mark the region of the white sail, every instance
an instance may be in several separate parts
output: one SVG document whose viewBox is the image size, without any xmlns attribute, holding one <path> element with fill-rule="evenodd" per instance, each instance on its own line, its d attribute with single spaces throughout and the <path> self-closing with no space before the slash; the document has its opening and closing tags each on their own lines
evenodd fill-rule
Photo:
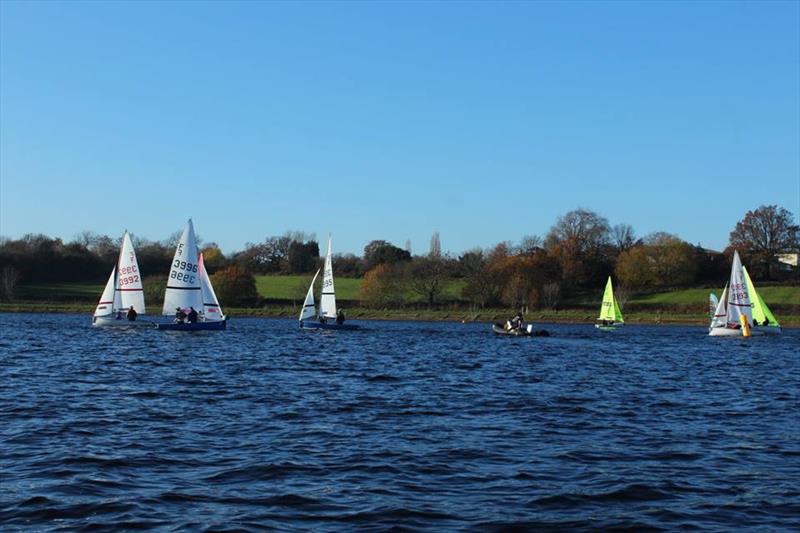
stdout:
<svg viewBox="0 0 800 533">
<path fill-rule="evenodd" d="M 198 266 L 200 277 L 204 321 L 220 321 L 224 319 L 224 316 L 204 265 L 203 256 L 201 252 L 198 261 Z"/>
<path fill-rule="evenodd" d="M 710 328 L 725 327 L 727 313 L 726 306 L 728 295 L 728 285 L 726 284 L 722 294 L 718 301 L 714 311 L 713 311 L 711 319 Z"/>
<path fill-rule="evenodd" d="M 163 315 L 174 315 L 177 308 L 186 309 L 192 307 L 196 310 L 202 309 L 202 297 L 198 261 L 198 254 L 192 221 L 190 218 L 180 239 L 171 265 L 165 293 L 163 311 Z"/>
<path fill-rule="evenodd" d="M 752 307 L 747 286 L 745 281 L 741 262 L 738 251 L 734 251 L 729 288 L 728 292 L 726 320 L 729 325 L 740 325 L 740 316 L 744 316 L 751 327 L 753 323 L 752 316 Z"/>
<path fill-rule="evenodd" d="M 320 309 L 319 316 L 328 319 L 335 319 L 337 314 L 332 266 L 332 256 L 331 239 L 329 235 L 327 254 L 326 254 L 323 272 L 323 279 L 321 296 L 320 301 Z"/>
<path fill-rule="evenodd" d="M 314 290 L 314 284 L 320 271 L 319 268 L 313 278 L 308 290 L 300 313 L 299 320 L 302 321 L 313 318 L 316 312 L 313 288 Z"/>
<path fill-rule="evenodd" d="M 123 242 L 118 264 L 117 275 L 116 289 L 119 294 L 120 307 L 124 310 L 130 309 L 131 305 L 138 314 L 145 314 L 145 309 L 144 294 L 140 271 L 131 239 L 126 230 L 123 238 Z"/>
<path fill-rule="evenodd" d="M 119 294 L 115 291 L 116 279 L 116 267 L 114 267 L 109 278 L 98 303 L 94 315 L 95 317 L 112 315 L 119 307 L 119 305 L 115 305 L 115 297 Z M 117 299 L 117 304 L 120 304 Z"/>
<path fill-rule="evenodd" d="M 709 315 L 713 320 L 717 308 L 719 304 L 719 300 L 714 293 L 709 293 Z"/>
</svg>

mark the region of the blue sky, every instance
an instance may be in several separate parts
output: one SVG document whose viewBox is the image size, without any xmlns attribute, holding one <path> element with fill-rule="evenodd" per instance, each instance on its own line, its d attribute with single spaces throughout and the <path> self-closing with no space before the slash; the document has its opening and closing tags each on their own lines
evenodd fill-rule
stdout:
<svg viewBox="0 0 800 533">
<path fill-rule="evenodd" d="M 453 252 L 547 232 L 557 217 L 578 206 L 593 209 L 614 223 L 630 223 L 639 235 L 664 230 L 720 250 L 743 213 L 764 204 L 778 204 L 800 216 L 800 2 L 319 2 L 175 2 L 4 2 L 0 3 L 0 234 L 9 237 L 38 232 L 70 239 L 83 229 L 118 236 L 125 228 L 146 238 L 161 239 L 180 229 L 190 215 L 200 236 L 229 252 L 290 229 L 334 235 L 334 250 L 359 253 L 368 241 L 383 238 L 401 246 L 410 238 L 414 253 L 426 252 L 432 232 L 439 231 L 443 249 Z"/>
</svg>

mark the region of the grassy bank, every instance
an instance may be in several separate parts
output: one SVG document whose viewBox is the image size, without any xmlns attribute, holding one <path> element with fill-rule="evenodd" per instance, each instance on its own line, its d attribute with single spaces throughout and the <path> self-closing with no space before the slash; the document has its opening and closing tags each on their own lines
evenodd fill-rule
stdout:
<svg viewBox="0 0 800 533">
<path fill-rule="evenodd" d="M 420 299 L 409 294 L 409 305 L 404 309 L 375 310 L 358 307 L 361 279 L 336 278 L 337 297 L 344 302 L 349 317 L 359 319 L 438 320 L 494 321 L 503 320 L 513 313 L 508 309 L 495 309 L 471 311 L 469 305 L 459 300 L 464 281 L 452 280 L 446 288 L 444 300 L 449 302 L 438 309 L 426 309 L 420 303 Z M 703 325 L 707 323 L 707 301 L 710 288 L 691 288 L 666 292 L 631 295 L 624 306 L 626 321 L 630 323 L 678 323 Z M 59 312 L 92 313 L 105 282 L 90 283 L 56 283 L 21 285 L 18 291 L 18 300 L 0 303 L 0 312 Z M 258 293 L 270 303 L 259 308 L 230 308 L 221 303 L 230 316 L 263 316 L 295 318 L 312 276 L 256 276 Z M 602 291 L 596 291 L 563 300 L 558 311 L 548 309 L 532 311 L 527 315 L 530 321 L 588 323 L 593 322 L 598 310 Z M 787 327 L 800 326 L 800 286 L 764 286 L 758 288 L 760 294 L 772 308 L 781 323 Z M 150 312 L 160 311 L 160 302 L 148 301 Z"/>
<path fill-rule="evenodd" d="M 347 316 L 351 319 L 378 320 L 405 320 L 487 322 L 503 321 L 512 315 L 514 311 L 507 309 L 489 309 L 474 311 L 463 309 L 393 309 L 380 310 L 363 308 L 347 308 Z M 705 312 L 693 312 L 685 310 L 680 312 L 672 311 L 632 311 L 625 314 L 627 324 L 680 324 L 704 326 L 709 322 Z M 0 312 L 52 312 L 77 313 L 91 315 L 95 306 L 89 303 L 19 301 L 15 302 L 0 302 Z M 552 310 L 531 311 L 526 316 L 529 322 L 572 323 L 593 323 L 597 313 L 586 309 L 565 309 L 556 311 Z M 271 305 L 258 308 L 226 308 L 225 312 L 231 317 L 250 317 L 297 318 L 299 307 L 290 305 Z M 800 315 L 791 314 L 777 316 L 783 327 L 800 327 Z M 150 312 L 160 312 L 160 306 L 149 306 Z"/>
</svg>

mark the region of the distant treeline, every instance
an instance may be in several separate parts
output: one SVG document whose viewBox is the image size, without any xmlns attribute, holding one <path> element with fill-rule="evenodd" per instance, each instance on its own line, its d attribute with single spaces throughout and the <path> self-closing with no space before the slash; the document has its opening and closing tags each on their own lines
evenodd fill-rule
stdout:
<svg viewBox="0 0 800 533">
<path fill-rule="evenodd" d="M 537 307 L 557 307 L 561 298 L 602 286 L 609 275 L 614 276 L 624 301 L 625 293 L 707 284 L 718 286 L 727 279 L 733 248 L 738 249 L 754 280 L 798 282 L 798 270 L 778 261 L 779 254 L 796 254 L 800 248 L 800 228 L 789 211 L 773 205 L 747 212 L 731 231 L 728 249 L 716 252 L 686 242 L 676 236 L 662 231 L 639 238 L 628 224 L 610 225 L 607 219 L 587 209 L 575 209 L 558 218 L 545 236 L 526 236 L 518 243 L 502 242 L 488 249 L 474 249 L 455 257 L 442 253 L 438 233 L 433 234 L 428 254 L 417 256 L 387 241 L 375 240 L 366 245 L 361 256 L 344 254 L 334 255 L 336 276 L 363 277 L 360 296 L 364 304 L 379 307 L 403 306 L 410 290 L 431 306 L 440 301 L 448 279 L 464 280 L 463 299 L 478 307 L 499 305 Z M 121 238 L 84 232 L 68 243 L 42 235 L 28 235 L 16 240 L 0 240 L 0 295 L 12 299 L 18 283 L 98 281 L 106 278 L 117 259 Z M 283 236 L 268 237 L 261 243 L 248 243 L 245 249 L 225 256 L 215 243 L 200 245 L 207 268 L 223 286 L 226 279 L 240 279 L 257 274 L 311 274 L 321 266 L 320 247 L 314 236 L 291 231 Z M 166 276 L 179 234 L 160 241 L 133 238 L 140 269 L 144 276 Z M 240 300 L 241 285 L 230 284 L 230 291 L 223 288 L 219 298 Z M 253 302 L 255 284 L 248 282 L 245 301 Z"/>
</svg>

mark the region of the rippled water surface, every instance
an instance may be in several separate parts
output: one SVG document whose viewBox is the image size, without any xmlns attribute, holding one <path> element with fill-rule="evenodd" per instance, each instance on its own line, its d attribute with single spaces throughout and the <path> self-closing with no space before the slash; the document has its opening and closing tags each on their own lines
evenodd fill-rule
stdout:
<svg viewBox="0 0 800 533">
<path fill-rule="evenodd" d="M 699 327 L 629 327 L 613 333 L 596 332 L 591 326 L 549 326 L 552 338 L 495 338 L 485 324 L 370 322 L 364 332 L 301 332 L 291 320 L 233 319 L 225 332 L 193 333 L 92 329 L 87 316 L 0 314 L 0 530 L 198 529 L 231 530 L 403 530 L 601 529 L 791 530 L 800 526 L 800 331 L 787 329 L 782 337 L 741 340 L 710 338 Z"/>
</svg>

